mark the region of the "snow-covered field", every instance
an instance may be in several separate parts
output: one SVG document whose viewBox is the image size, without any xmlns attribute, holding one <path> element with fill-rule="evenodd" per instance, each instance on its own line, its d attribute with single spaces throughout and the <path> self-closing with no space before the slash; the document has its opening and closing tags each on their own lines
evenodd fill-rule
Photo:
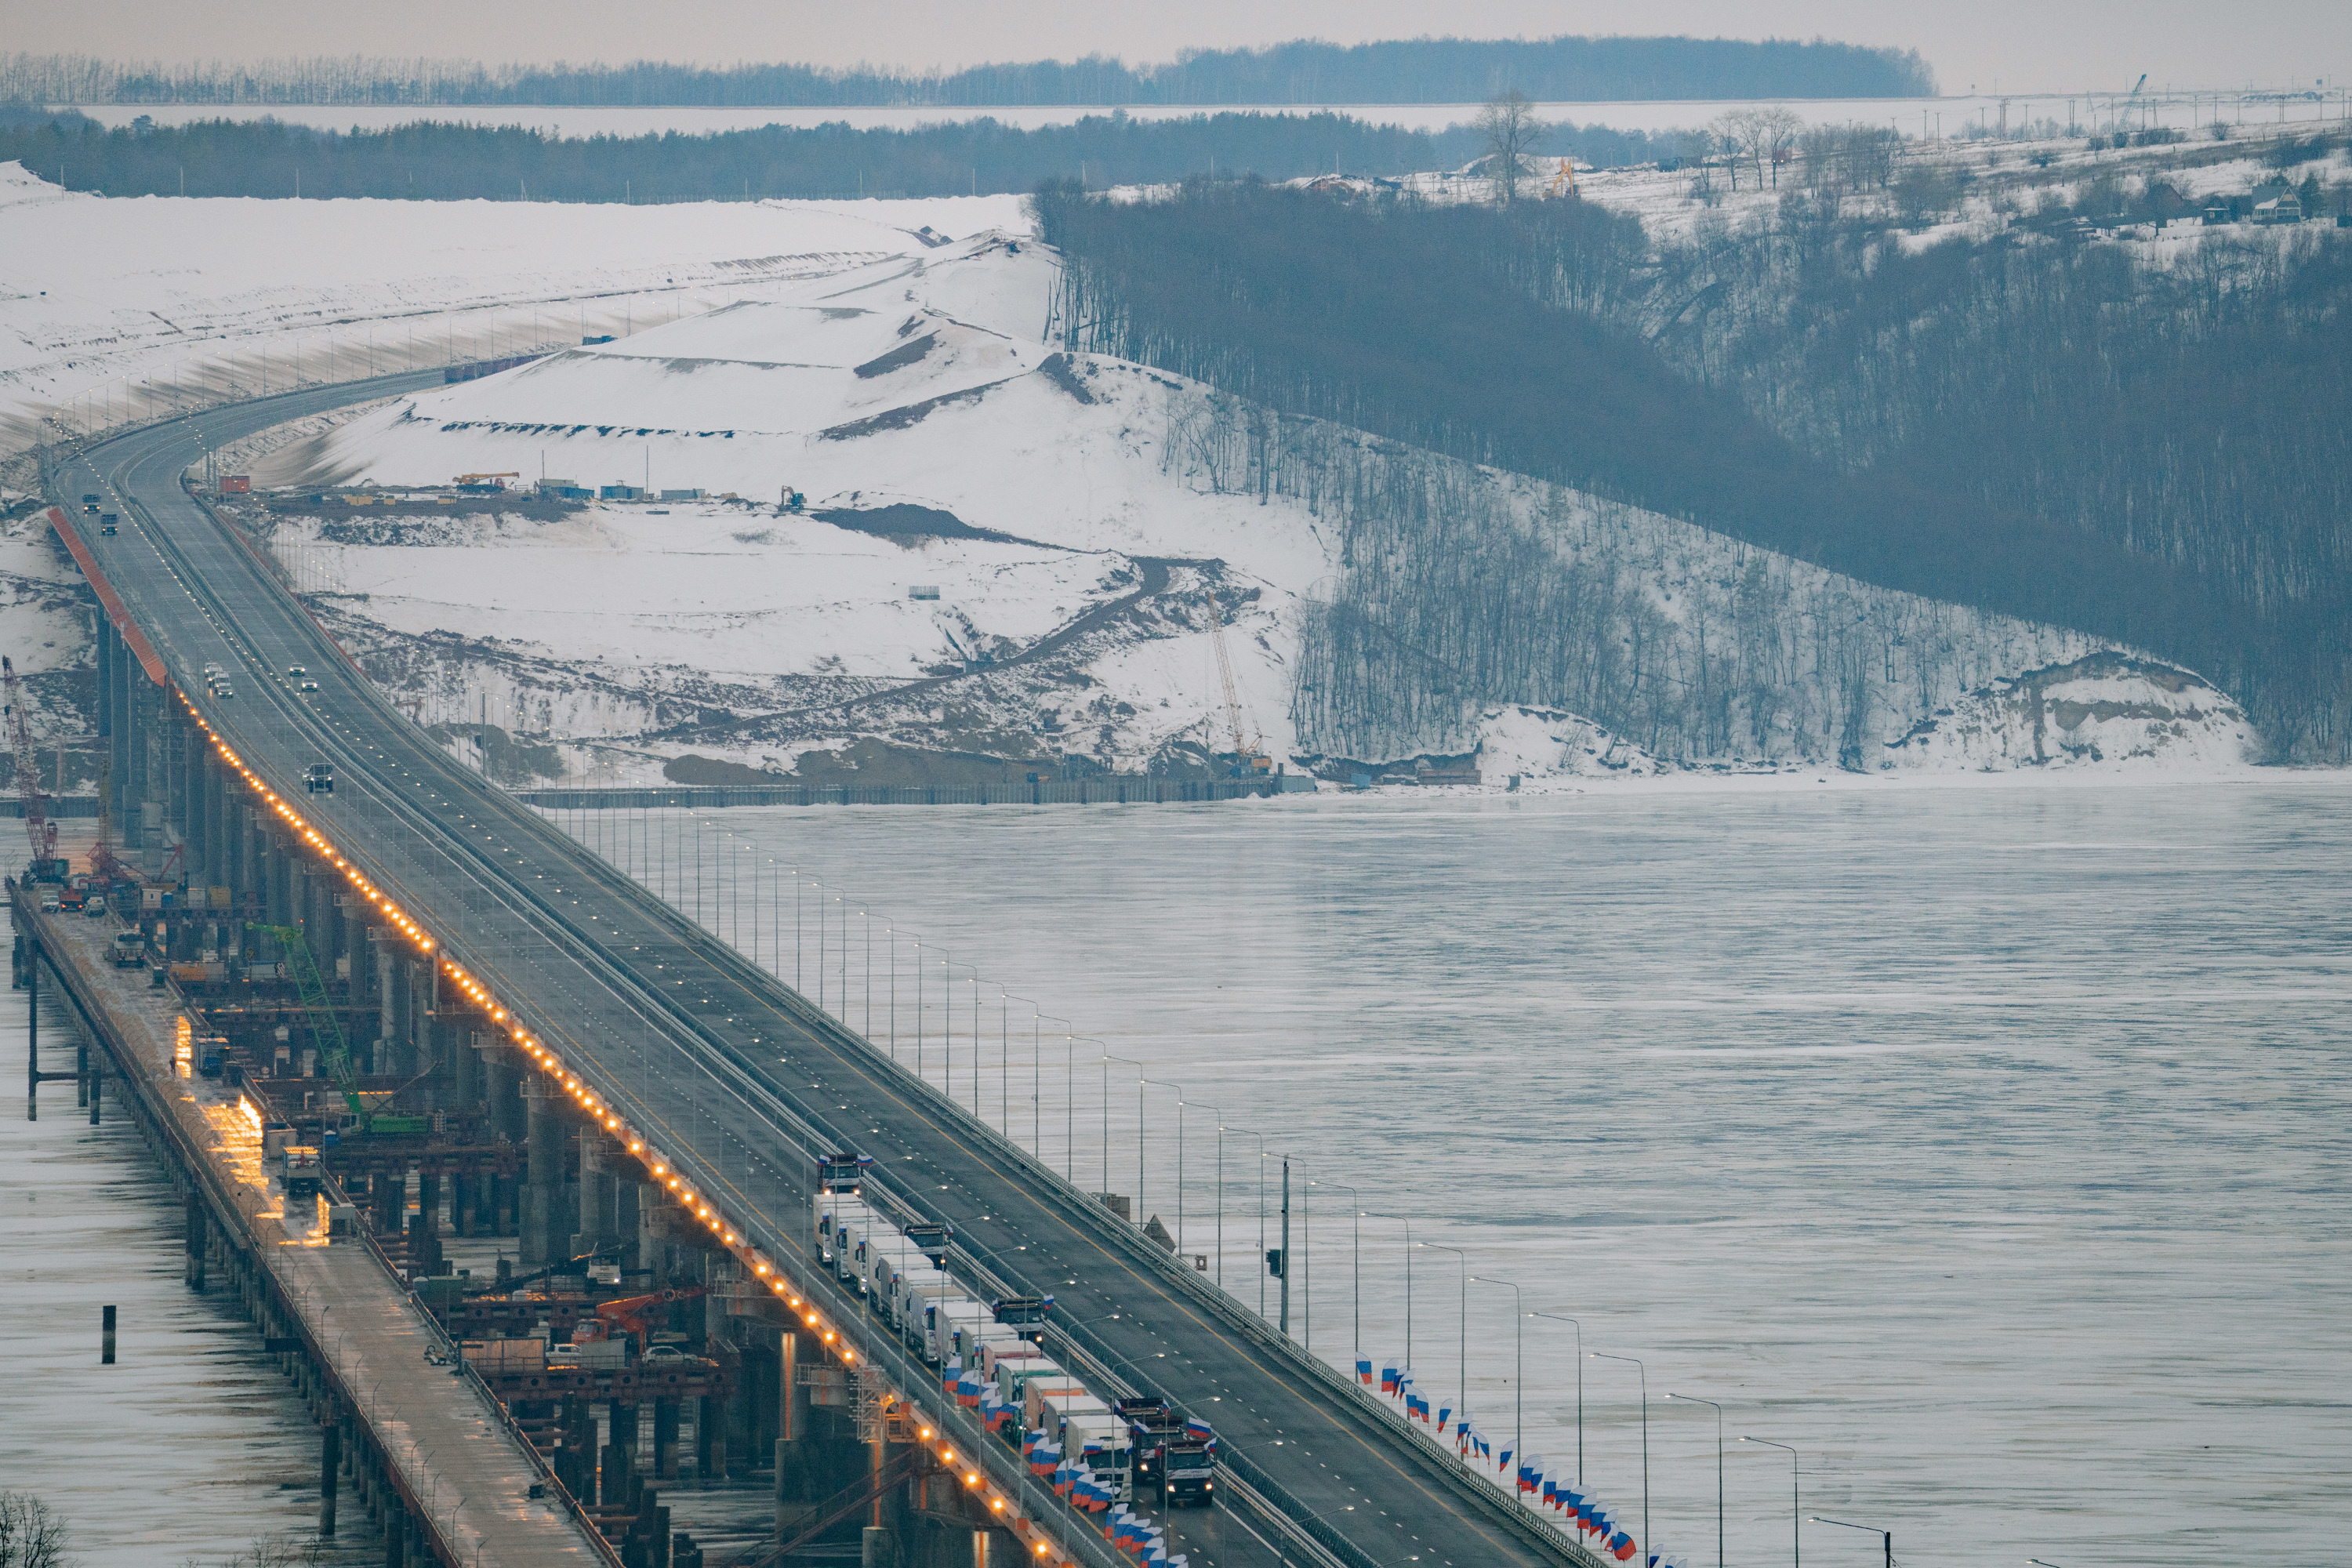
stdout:
<svg viewBox="0 0 2352 1568">
<path fill-rule="evenodd" d="M 224 456 L 278 492 L 245 509 L 332 626 L 421 721 L 512 736 L 508 782 L 649 782 L 698 757 L 707 768 L 909 783 L 871 759 L 986 759 L 1074 773 L 1212 768 L 1236 729 L 1298 772 L 1330 750 L 1328 726 L 1300 735 L 1301 627 L 1340 569 L 1340 520 L 1232 484 L 1202 437 L 1202 389 L 1131 364 L 1055 353 L 1048 320 L 1055 267 L 1013 198 L 659 206 L 132 200 L 62 196 L 12 166 L 1 172 L 0 417 L 29 440 L 46 418 L 98 429 L 205 396 L 475 353 L 550 353 L 526 367 L 296 426 Z M 1891 625 L 1932 625 L 1950 664 L 1877 716 L 1885 777 L 2056 768 L 2200 778 L 2244 771 L 2252 740 L 2242 715 L 2201 681 L 2091 642 L 1788 567 L 1805 602 L 1859 604 Z M 1573 714 L 1507 705 L 1469 712 L 1356 764 L 1467 751 L 1490 788 L 1690 775 Z M 1563 497 L 1630 588 L 1665 607 L 1747 571 L 1748 551 L 1683 524 Z M 452 477 L 483 471 L 702 494 L 667 501 L 447 503 Z M 1815 755 L 1764 745 L 1706 761 L 1713 779 L 1818 773 Z M 20 605 L 74 586 L 18 519 Z M 2058 691 L 2051 671 L 2106 656 L 2095 695 Z M 1668 174 L 1624 199 L 1693 208 Z M 11 646 L 59 642 L 52 626 L 9 621 Z M 1220 621 L 1235 686 L 1228 705 L 1215 647 Z M 1473 476 L 1521 510 L 1518 482 Z M 61 694 L 47 727 L 77 729 Z M 1800 711 L 1816 674 L 1790 675 Z M 2098 718 L 2058 723 L 2067 701 Z"/>
</svg>

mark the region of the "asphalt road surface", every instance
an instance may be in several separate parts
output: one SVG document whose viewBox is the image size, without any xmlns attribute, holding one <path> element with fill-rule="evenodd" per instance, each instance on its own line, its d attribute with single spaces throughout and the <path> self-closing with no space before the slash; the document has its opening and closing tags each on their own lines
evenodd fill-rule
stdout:
<svg viewBox="0 0 2352 1568">
<path fill-rule="evenodd" d="M 1594 1561 L 1513 1518 L 1516 1509 L 1464 1480 L 1454 1464 L 1235 1302 L 1179 1270 L 1135 1230 L 446 753 L 381 697 L 289 594 L 182 489 L 179 474 L 208 447 L 321 409 L 439 384 L 435 372 L 305 391 L 215 411 L 110 439 L 57 468 L 53 489 L 71 514 L 87 489 L 124 516 L 120 536 L 87 542 L 180 684 L 231 746 L 309 816 L 635 1125 L 648 1131 L 772 1257 L 806 1256 L 816 1154 L 845 1146 L 873 1156 L 880 1185 L 908 1212 L 952 1224 L 962 1250 L 1016 1291 L 1056 1297 L 1056 1317 L 1108 1366 L 1213 1425 L 1224 1452 L 1240 1451 L 1286 1494 L 1286 1512 L 1313 1514 L 1360 1563 L 1485 1565 Z M 1249 1561 L 1244 1521 L 1178 1514 L 1170 1521 L 1197 1566 Z M 337 769 L 333 795 L 302 796 L 302 770 L 322 761 Z M 202 697 L 207 661 L 232 673 L 234 699 Z M 286 671 L 305 665 L 321 689 L 303 694 Z"/>
</svg>

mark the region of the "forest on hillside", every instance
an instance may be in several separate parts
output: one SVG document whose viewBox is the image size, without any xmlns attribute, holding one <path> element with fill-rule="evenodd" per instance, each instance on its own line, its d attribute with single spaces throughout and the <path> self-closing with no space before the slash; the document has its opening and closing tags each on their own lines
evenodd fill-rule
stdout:
<svg viewBox="0 0 2352 1568">
<path fill-rule="evenodd" d="M 1915 247 L 1883 217 L 1847 216 L 1827 194 L 1795 184 L 1769 219 L 1658 241 L 1633 218 L 1573 201 L 1466 207 L 1195 181 L 1169 200 L 1119 205 L 1058 185 L 1036 198 L 1045 234 L 1065 255 L 1058 328 L 1068 344 L 1179 372 L 1280 415 L 1322 418 L 1692 521 L 1871 583 L 2133 644 L 2201 672 L 2236 695 L 2284 760 L 2352 762 L 2352 232 L 2216 229 L 2175 266 L 2147 266 L 2121 247 L 2004 234 Z M 1518 598 L 1503 552 L 1484 592 L 1450 571 L 1455 621 L 1505 615 Z M 1397 577 L 1355 573 L 1339 585 L 1336 607 L 1396 624 Z"/>
<path fill-rule="evenodd" d="M 174 127 L 144 122 L 111 130 L 81 115 L 0 110 L 0 162 L 13 160 L 67 188 L 114 196 L 156 195 L 648 203 L 795 197 L 1027 193 L 1047 179 L 1083 179 L 1088 186 L 1171 182 L 1206 169 L 1277 180 L 1332 171 L 1381 176 L 1462 165 L 1485 151 L 1480 134 L 1465 124 L 1430 133 L 1337 114 L 1218 113 L 1155 120 L 1092 115 L 1071 124 L 1024 129 L 986 118 L 906 129 L 778 126 L 705 134 L 564 137 L 527 129 L 425 121 L 378 131 L 326 132 L 272 121 L 207 121 Z M 1570 125 L 1555 131 L 1558 144 L 1598 164 L 1617 165 L 1672 155 L 1676 138 Z"/>
<path fill-rule="evenodd" d="M 1255 48 L 1187 51 L 1172 62 L 1135 66 L 1100 56 L 918 72 L 774 63 L 709 67 L 665 62 L 491 67 L 476 62 L 346 56 L 196 63 L 127 62 L 77 55 L 0 55 L 0 101 L 30 104 L 239 104 L 695 106 L 919 106 L 1475 103 L 1513 88 L 1541 102 L 1783 98 L 1894 98 L 1933 94 L 1934 74 L 1915 52 L 1822 41 L 1561 36 L 1544 39 L 1416 38 L 1344 46 L 1303 39 Z"/>
</svg>

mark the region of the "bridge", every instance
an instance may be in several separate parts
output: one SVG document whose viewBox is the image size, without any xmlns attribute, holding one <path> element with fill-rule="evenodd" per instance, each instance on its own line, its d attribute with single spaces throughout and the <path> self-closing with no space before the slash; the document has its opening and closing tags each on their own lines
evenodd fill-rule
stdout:
<svg viewBox="0 0 2352 1568">
<path fill-rule="evenodd" d="M 202 903 L 170 939 L 228 957 L 236 928 L 300 927 L 374 1075 L 415 1083 L 436 1108 L 478 1105 L 528 1152 L 508 1200 L 526 1263 L 589 1249 L 633 1225 L 693 1263 L 714 1325 L 759 1362 L 772 1409 L 737 1429 L 775 1443 L 780 1521 L 866 1508 L 908 1448 L 937 1473 L 913 1480 L 929 1516 L 966 1520 L 973 1543 L 960 1559 L 1112 1566 L 1135 1560 L 1055 1494 L 819 1261 L 811 1243 L 821 1162 L 840 1150 L 866 1155 L 866 1195 L 901 1226 L 944 1226 L 947 1267 L 981 1299 L 1053 1296 L 1047 1347 L 1106 1392 L 1156 1395 L 1215 1429 L 1222 1468 L 1215 1506 L 1158 1521 L 1197 1568 L 1244 1563 L 1533 1565 L 1601 1560 L 1171 1256 L 1130 1224 L 449 756 L 381 696 L 255 551 L 182 482 L 204 451 L 308 414 L 437 384 L 438 371 L 300 391 L 139 429 L 56 459 L 53 519 L 100 597 L 100 698 L 121 856 L 154 878 L 177 859 Z M 811 1415 L 804 1393 L 845 1381 L 876 1394 L 895 1417 L 887 1429 Z M 124 519 L 115 537 L 79 525 L 85 491 Z M 825 1443 L 863 1446 L 849 1468 L 815 1451 Z M 332 793 L 306 792 L 306 769 L 332 767 Z M 493 1213 L 493 1202 L 471 1193 L 452 1208 Z"/>
</svg>

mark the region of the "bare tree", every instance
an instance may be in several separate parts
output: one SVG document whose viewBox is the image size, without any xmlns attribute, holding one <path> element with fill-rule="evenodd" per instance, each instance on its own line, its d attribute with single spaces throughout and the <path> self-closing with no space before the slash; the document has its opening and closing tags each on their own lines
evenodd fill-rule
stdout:
<svg viewBox="0 0 2352 1568">
<path fill-rule="evenodd" d="M 1709 128 L 1723 153 L 1730 176 L 1732 189 L 1736 192 L 1739 185 L 1739 170 L 1742 163 L 1758 159 L 1762 130 L 1759 121 L 1762 110 L 1751 108 L 1730 110 L 1718 117 Z M 1759 166 L 1759 188 L 1762 184 Z"/>
<path fill-rule="evenodd" d="M 1771 184 L 1777 189 L 1778 165 L 1785 160 L 1805 130 L 1804 121 L 1793 111 L 1781 106 L 1770 106 L 1754 111 L 1753 145 L 1760 163 L 1769 163 L 1772 170 Z"/>
<path fill-rule="evenodd" d="M 1534 105 L 1516 89 L 1484 104 L 1474 122 L 1488 150 L 1492 162 L 1497 204 L 1507 207 L 1515 202 L 1521 172 L 1521 156 L 1532 151 L 1549 129 L 1535 117 Z"/>
<path fill-rule="evenodd" d="M 45 1502 L 28 1493 L 0 1492 L 0 1568 L 68 1568 L 70 1560 L 65 1554 L 66 1532 L 64 1521 L 50 1511 Z"/>
</svg>

